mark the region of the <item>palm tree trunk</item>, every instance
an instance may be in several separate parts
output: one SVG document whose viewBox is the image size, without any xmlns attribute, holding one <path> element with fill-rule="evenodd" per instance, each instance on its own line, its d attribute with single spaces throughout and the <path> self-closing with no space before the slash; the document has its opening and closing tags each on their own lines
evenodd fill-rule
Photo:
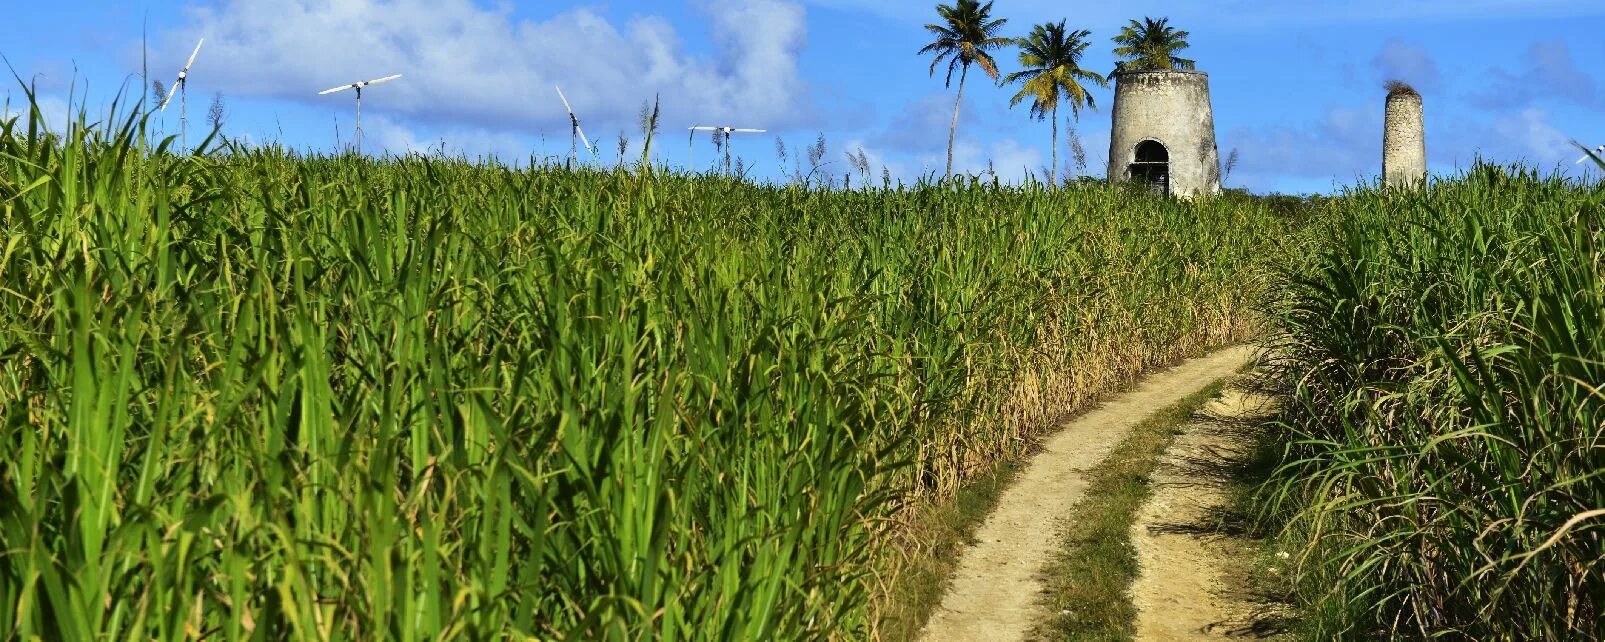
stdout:
<svg viewBox="0 0 1605 642">
<path fill-rule="evenodd" d="M 965 80 L 967 77 L 968 63 L 965 63 L 961 72 L 961 81 L 958 89 L 950 131 L 949 141 L 947 151 L 947 156 L 946 177 L 950 178 L 952 173 L 954 146 L 959 115 L 959 108 L 961 103 Z"/>
<path fill-rule="evenodd" d="M 1057 127 L 1057 103 L 1053 108 L 1051 117 L 1053 121 L 1052 124 L 1052 173 L 1049 179 L 1049 183 L 1050 187 L 1055 185 L 1057 180 L 1058 175 L 1057 170 L 1058 166 Z"/>
</svg>

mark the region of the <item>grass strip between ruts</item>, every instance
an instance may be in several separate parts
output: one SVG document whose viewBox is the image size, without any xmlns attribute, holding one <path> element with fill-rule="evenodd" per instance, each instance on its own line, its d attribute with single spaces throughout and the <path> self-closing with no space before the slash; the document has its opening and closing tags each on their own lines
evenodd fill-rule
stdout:
<svg viewBox="0 0 1605 642">
<path fill-rule="evenodd" d="M 1036 626 L 1033 639 L 1066 640 L 1131 640 L 1136 612 L 1128 591 L 1140 570 L 1129 532 L 1137 511 L 1151 495 L 1150 476 L 1159 459 L 1191 417 L 1222 390 L 1227 380 L 1220 380 L 1158 412 L 1138 424 L 1107 458 L 1089 472 L 1090 488 L 1075 510 L 1076 519 L 1058 536 L 1063 543 L 1046 569 L 1043 603 L 1049 616 Z"/>
</svg>

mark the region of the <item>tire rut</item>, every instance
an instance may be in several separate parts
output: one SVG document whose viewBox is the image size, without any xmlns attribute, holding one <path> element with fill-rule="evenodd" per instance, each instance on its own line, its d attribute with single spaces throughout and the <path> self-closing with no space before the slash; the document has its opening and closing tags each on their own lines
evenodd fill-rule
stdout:
<svg viewBox="0 0 1605 642">
<path fill-rule="evenodd" d="M 946 593 L 919 636 L 921 640 L 935 642 L 982 640 L 1002 642 L 1025 639 L 1032 626 L 1040 620 L 1038 597 L 1042 589 L 1041 571 L 1059 544 L 1058 537 L 1090 485 L 1085 472 L 1100 463 L 1142 420 L 1223 378 L 1231 376 L 1254 358 L 1254 346 L 1230 347 L 1156 373 L 1143 380 L 1135 389 L 1115 396 L 1067 424 L 1045 440 L 1043 450 L 1032 457 L 976 533 L 975 542 L 960 553 L 960 561 Z"/>
</svg>

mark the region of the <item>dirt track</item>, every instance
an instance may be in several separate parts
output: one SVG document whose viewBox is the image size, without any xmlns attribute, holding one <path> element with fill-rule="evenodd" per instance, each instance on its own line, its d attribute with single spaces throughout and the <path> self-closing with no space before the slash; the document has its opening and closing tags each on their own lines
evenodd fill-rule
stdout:
<svg viewBox="0 0 1605 642">
<path fill-rule="evenodd" d="M 1152 375 L 1133 390 L 1117 396 L 1071 422 L 1045 441 L 1044 450 L 1032 458 L 976 533 L 976 543 L 964 550 L 948 591 L 921 633 L 921 639 L 936 642 L 981 640 L 1002 642 L 1023 639 L 1038 619 L 1037 599 L 1042 586 L 1038 575 L 1057 544 L 1057 537 L 1089 485 L 1084 472 L 1103 460 L 1142 420 L 1220 379 L 1231 376 L 1254 356 L 1253 347 L 1229 348 Z"/>
<path fill-rule="evenodd" d="M 1271 400 L 1230 386 L 1221 397 L 1207 405 L 1199 419 L 1189 423 L 1162 457 L 1152 477 L 1153 494 L 1139 511 L 1131 527 L 1131 539 L 1137 551 L 1141 574 L 1131 587 L 1132 603 L 1138 608 L 1136 639 L 1140 641 L 1217 640 L 1259 635 L 1255 621 L 1264 614 L 1257 598 L 1246 591 L 1243 578 L 1256 551 L 1248 541 L 1228 535 L 1232 530 L 1227 483 L 1235 465 L 1247 456 L 1252 443 L 1242 427 L 1271 412 Z"/>
</svg>

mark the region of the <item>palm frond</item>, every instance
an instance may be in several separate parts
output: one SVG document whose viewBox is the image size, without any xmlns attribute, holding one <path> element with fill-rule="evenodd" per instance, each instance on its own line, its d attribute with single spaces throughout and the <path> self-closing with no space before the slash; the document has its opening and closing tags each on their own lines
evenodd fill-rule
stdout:
<svg viewBox="0 0 1605 642">
<path fill-rule="evenodd" d="M 1107 82 L 1100 76 L 1081 67 L 1079 61 L 1089 45 L 1090 30 L 1068 31 L 1064 21 L 1035 25 L 1028 35 L 1013 42 L 1020 48 L 1018 59 L 1024 69 L 1009 75 L 1005 83 L 1023 83 L 1020 90 L 1010 102 L 1011 107 L 1031 97 L 1030 118 L 1044 119 L 1059 106 L 1061 99 L 1068 99 L 1073 116 L 1079 117 L 1082 106 L 1093 107 L 1089 92 L 1079 83 L 1084 79 L 1090 79 L 1100 86 L 1107 86 Z"/>
<path fill-rule="evenodd" d="M 938 54 L 938 56 L 933 60 L 929 71 L 929 75 L 934 76 L 935 69 L 948 57 L 949 53 L 945 51 Z"/>
<path fill-rule="evenodd" d="M 978 52 L 974 61 L 992 79 L 997 80 L 999 76 L 999 71 L 993 57 L 983 51 Z"/>
<path fill-rule="evenodd" d="M 921 49 L 918 54 L 937 53 L 939 57 L 930 67 L 931 76 L 947 55 L 952 57 L 945 82 L 950 87 L 952 72 L 957 68 L 977 64 L 994 80 L 999 76 L 996 62 L 986 51 L 1013 44 L 1013 39 L 996 35 L 1006 23 L 1007 19 L 991 17 L 992 2 L 982 4 L 976 0 L 959 0 L 953 4 L 939 4 L 936 9 L 944 24 L 928 24 L 925 29 L 938 38 Z"/>
<path fill-rule="evenodd" d="M 1118 45 L 1113 51 L 1119 59 L 1109 77 L 1124 71 L 1177 69 L 1192 70 L 1196 68 L 1195 61 L 1179 57 L 1174 53 L 1191 47 L 1187 40 L 1191 33 L 1170 26 L 1167 18 L 1157 18 L 1145 17 L 1142 21 L 1132 20 L 1112 39 Z"/>
</svg>

